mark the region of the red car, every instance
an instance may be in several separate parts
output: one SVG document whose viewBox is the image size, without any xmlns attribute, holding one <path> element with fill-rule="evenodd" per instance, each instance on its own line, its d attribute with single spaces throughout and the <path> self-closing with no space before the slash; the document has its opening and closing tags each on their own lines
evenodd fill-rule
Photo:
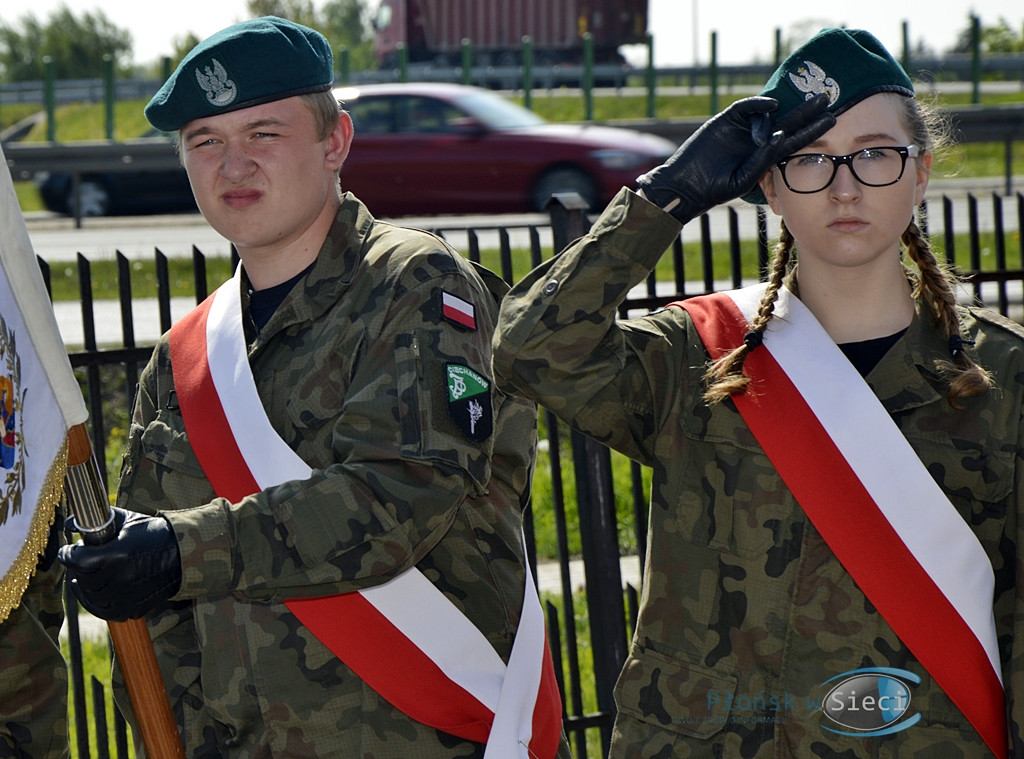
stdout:
<svg viewBox="0 0 1024 759">
<path fill-rule="evenodd" d="M 429 83 L 403 83 L 336 88 L 335 94 L 352 117 L 355 128 L 354 142 L 341 174 L 342 189 L 354 192 L 378 217 L 417 214 L 530 212 L 541 210 L 553 192 L 576 191 L 596 210 L 600 209 L 624 186 L 633 186 L 636 177 L 666 160 L 677 146 L 662 138 L 626 129 L 599 126 L 548 123 L 534 113 L 489 90 L 453 84 Z"/>
</svg>

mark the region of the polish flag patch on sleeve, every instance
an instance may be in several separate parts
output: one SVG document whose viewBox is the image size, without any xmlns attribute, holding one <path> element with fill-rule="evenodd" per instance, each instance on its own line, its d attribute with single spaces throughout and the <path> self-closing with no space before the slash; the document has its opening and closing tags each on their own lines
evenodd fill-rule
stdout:
<svg viewBox="0 0 1024 759">
<path fill-rule="evenodd" d="M 475 309 L 474 305 L 446 291 L 442 291 L 442 314 L 445 319 L 467 329 L 476 330 Z"/>
</svg>

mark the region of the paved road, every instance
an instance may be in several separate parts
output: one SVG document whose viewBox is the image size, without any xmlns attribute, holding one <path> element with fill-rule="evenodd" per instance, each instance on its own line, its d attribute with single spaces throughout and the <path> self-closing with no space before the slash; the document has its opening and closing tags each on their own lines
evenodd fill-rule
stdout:
<svg viewBox="0 0 1024 759">
<path fill-rule="evenodd" d="M 145 217 L 85 218 L 77 228 L 74 219 L 46 213 L 34 213 L 27 216 L 27 226 L 36 253 L 48 262 L 73 261 L 79 253 L 91 260 L 112 259 L 118 251 L 129 259 L 151 258 L 156 248 L 169 257 L 190 256 L 193 244 L 208 256 L 229 256 L 229 243 L 209 227 L 198 213 Z M 479 233 L 481 247 L 498 248 L 498 227 L 510 228 L 515 246 L 523 246 L 528 238 L 527 229 L 531 224 L 540 228 L 542 244 L 550 244 L 547 215 L 542 214 L 409 217 L 395 220 L 397 224 L 428 229 L 444 229 L 447 238 L 458 248 L 467 249 L 465 228 L 472 227 L 484 230 Z M 944 195 L 953 199 L 957 213 L 955 227 L 966 228 L 966 194 L 973 193 L 979 200 L 980 224 L 991 227 L 993 215 L 991 195 L 1004 192 L 1005 179 L 995 178 L 986 180 L 945 180 L 932 183 L 928 197 L 936 217 L 933 229 L 941 229 L 938 199 Z M 754 234 L 754 216 L 749 205 L 739 200 L 728 205 L 739 213 L 741 236 L 748 237 Z M 728 234 L 725 205 L 711 211 L 712 236 L 723 240 Z M 1013 196 L 1001 198 L 1008 230 L 1018 228 Z M 1015 192 L 1024 191 L 1024 177 L 1017 177 L 1012 185 Z M 683 233 L 699 234 L 699 224 L 691 224 Z"/>
<path fill-rule="evenodd" d="M 168 216 L 84 219 L 78 228 L 72 219 L 45 214 L 31 214 L 26 222 L 36 254 L 51 264 L 74 261 L 79 253 L 91 261 L 115 258 L 116 251 L 131 259 L 152 259 L 155 249 L 170 257 L 191 256 L 193 245 L 209 257 L 230 256 L 230 244 L 213 231 L 197 213 Z M 940 198 L 944 195 L 954 202 L 953 228 L 968 229 L 968 192 L 978 199 L 978 220 L 980 229 L 992 229 L 997 206 L 1002 212 L 1006 232 L 1017 230 L 1019 225 L 1015 197 L 1002 197 L 1003 179 L 935 182 L 928 198 L 931 217 L 929 228 L 936 236 L 944 230 Z M 480 248 L 495 249 L 499 247 L 497 227 L 509 228 L 510 243 L 515 249 L 529 245 L 529 227 L 536 227 L 542 245 L 550 248 L 552 241 L 547 217 L 539 213 L 509 216 L 471 217 L 423 217 L 398 219 L 395 223 L 433 230 L 442 228 L 447 239 L 459 250 L 469 250 L 467 227 L 477 228 Z M 156 299 L 138 298 L 133 302 L 136 339 L 139 343 L 153 343 L 159 336 Z M 116 303 L 96 302 L 97 341 L 101 344 L 122 343 L 119 309 Z M 57 303 L 55 307 L 59 328 L 67 344 L 77 346 L 83 343 L 82 322 L 79 303 Z M 728 206 L 736 210 L 741 238 L 750 239 L 756 235 L 756 219 L 750 205 L 738 201 Z M 711 210 L 710 226 L 713 239 L 726 239 L 729 233 L 726 206 Z M 188 297 L 171 301 L 172 319 L 179 319 L 195 304 Z M 682 231 L 685 242 L 699 241 L 700 224 L 692 223 Z M 769 216 L 769 236 L 777 235 L 777 218 Z M 1024 189 L 1024 178 L 1017 179 L 1014 185 L 1018 192 Z"/>
</svg>

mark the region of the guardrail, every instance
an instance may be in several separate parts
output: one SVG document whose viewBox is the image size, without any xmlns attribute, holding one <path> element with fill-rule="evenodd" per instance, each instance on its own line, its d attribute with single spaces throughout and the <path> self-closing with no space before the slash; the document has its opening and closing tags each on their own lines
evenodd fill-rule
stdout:
<svg viewBox="0 0 1024 759">
<path fill-rule="evenodd" d="M 173 138 L 155 137 L 120 141 L 78 141 L 69 143 L 49 142 L 20 143 L 16 142 L 6 143 L 3 148 L 14 181 L 31 181 L 37 173 L 58 171 L 79 175 L 94 172 L 171 169 L 180 165 Z"/>
</svg>

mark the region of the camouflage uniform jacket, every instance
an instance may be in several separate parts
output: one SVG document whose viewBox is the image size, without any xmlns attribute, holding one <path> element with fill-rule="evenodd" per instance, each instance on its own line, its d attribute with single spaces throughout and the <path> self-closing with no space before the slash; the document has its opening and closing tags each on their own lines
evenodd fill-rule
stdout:
<svg viewBox="0 0 1024 759">
<path fill-rule="evenodd" d="M 632 286 L 641 283 L 679 233 L 678 222 L 635 194 L 623 190 L 586 235 L 517 284 L 502 303 L 494 356 L 495 382 L 534 399 L 577 428 L 652 469 L 649 534 L 641 606 L 631 650 L 616 686 L 617 719 L 612 742 L 612 757 L 979 757 L 989 755 L 979 736 L 872 607 L 795 502 L 730 401 L 710 407 L 702 399 L 707 354 L 686 312 L 681 307 L 619 321 L 616 310 Z M 965 410 L 953 410 L 937 387 L 934 361 L 949 358 L 948 348 L 920 307 L 910 327 L 867 377 L 868 383 L 989 555 L 996 578 L 995 616 L 1010 718 L 1011 750 L 1023 751 L 1024 638 L 1015 636 L 1017 616 L 1024 612 L 1016 555 L 1021 499 L 1024 374 L 1024 330 L 998 315 L 979 309 L 961 309 L 960 316 L 980 363 L 993 373 L 998 389 L 966 401 Z M 867 666 L 896 668 L 920 677 L 901 721 L 921 715 L 917 724 L 883 737 L 843 736 L 831 730 L 848 730 L 819 708 L 837 676 Z"/>
<path fill-rule="evenodd" d="M 412 721 L 375 694 L 286 611 L 282 599 L 324 596 L 374 586 L 415 564 L 481 630 L 506 662 L 521 613 L 524 576 L 520 521 L 528 502 L 536 440 L 536 406 L 494 391 L 485 417 L 493 406 L 493 434 L 473 443 L 447 402 L 446 366 L 466 366 L 490 380 L 490 341 L 504 284 L 490 273 L 486 283 L 462 257 L 434 236 L 376 221 L 359 201 L 347 195 L 313 267 L 293 288 L 261 331 L 248 327 L 249 360 L 265 411 L 278 433 L 314 471 L 308 480 L 281 483 L 233 504 L 215 496 L 189 444 L 178 408 L 166 334 L 141 377 L 117 501 L 122 508 L 166 514 L 177 535 L 183 567 L 183 583 L 170 608 L 147 619 L 189 757 L 481 757 L 483 748 Z M 475 305 L 476 330 L 442 319 L 441 298 L 444 291 Z"/>
</svg>

